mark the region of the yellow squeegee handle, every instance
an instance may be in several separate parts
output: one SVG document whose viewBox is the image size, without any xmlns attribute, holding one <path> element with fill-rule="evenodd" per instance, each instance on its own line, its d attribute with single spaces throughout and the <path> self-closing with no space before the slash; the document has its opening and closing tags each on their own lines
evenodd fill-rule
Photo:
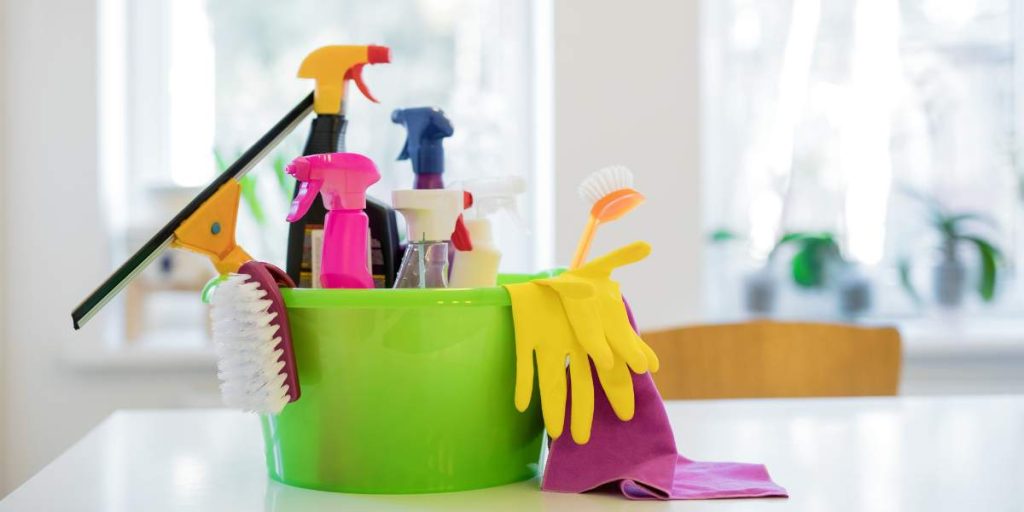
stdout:
<svg viewBox="0 0 1024 512">
<path fill-rule="evenodd" d="M 221 275 L 237 271 L 239 267 L 252 258 L 236 243 L 235 236 L 238 208 L 241 195 L 240 182 L 230 179 L 173 232 L 175 237 L 172 246 L 186 249 L 209 257 Z"/>
</svg>

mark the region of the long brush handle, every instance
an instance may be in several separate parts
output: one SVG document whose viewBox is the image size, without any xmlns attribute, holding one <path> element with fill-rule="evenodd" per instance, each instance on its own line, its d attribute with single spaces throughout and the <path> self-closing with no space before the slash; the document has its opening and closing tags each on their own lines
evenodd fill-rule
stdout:
<svg viewBox="0 0 1024 512">
<path fill-rule="evenodd" d="M 594 216 L 591 215 L 578 243 L 575 253 L 570 266 L 570 270 L 578 268 L 583 264 L 592 242 L 598 223 Z"/>
</svg>

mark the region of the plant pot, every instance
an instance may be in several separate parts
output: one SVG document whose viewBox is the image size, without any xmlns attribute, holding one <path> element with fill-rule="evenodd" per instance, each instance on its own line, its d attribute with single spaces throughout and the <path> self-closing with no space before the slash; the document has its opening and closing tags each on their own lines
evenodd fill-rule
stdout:
<svg viewBox="0 0 1024 512">
<path fill-rule="evenodd" d="M 956 308 L 961 306 L 966 290 L 966 269 L 963 263 L 957 258 L 944 257 L 934 268 L 933 281 L 935 300 L 941 306 L 947 308 Z"/>
<path fill-rule="evenodd" d="M 750 314 L 758 316 L 770 315 L 774 311 L 777 295 L 777 287 L 775 278 L 767 267 L 749 274 L 743 280 L 743 297 L 745 310 Z"/>
<path fill-rule="evenodd" d="M 862 315 L 870 309 L 872 304 L 872 283 L 860 270 L 853 268 L 844 272 L 838 281 L 837 288 L 838 309 L 841 316 L 848 318 L 852 318 Z"/>
</svg>

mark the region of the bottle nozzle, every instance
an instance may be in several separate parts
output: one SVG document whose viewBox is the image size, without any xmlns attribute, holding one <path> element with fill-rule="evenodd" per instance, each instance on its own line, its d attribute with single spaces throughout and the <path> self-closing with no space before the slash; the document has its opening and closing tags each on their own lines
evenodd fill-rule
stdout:
<svg viewBox="0 0 1024 512">
<path fill-rule="evenodd" d="M 463 210 L 464 196 L 463 191 L 450 189 L 430 189 L 426 190 L 395 190 L 392 194 L 393 207 L 405 217 L 408 230 L 408 241 L 413 242 L 436 242 L 450 240 L 456 224 L 456 220 Z"/>
<path fill-rule="evenodd" d="M 397 160 L 411 159 L 414 174 L 418 175 L 427 174 L 443 174 L 444 167 L 443 139 L 452 136 L 454 131 L 450 121 L 440 109 L 429 107 L 416 107 L 418 108 L 396 109 L 392 114 L 392 121 L 405 127 L 407 131 L 407 138 Z"/>
<path fill-rule="evenodd" d="M 474 213 L 473 218 L 482 218 L 504 210 L 516 218 L 517 214 L 517 196 L 525 192 L 526 188 L 525 180 L 519 176 L 504 176 L 502 177 L 491 177 L 468 180 L 462 183 L 462 189 L 472 193 L 474 200 L 472 212 Z"/>
<path fill-rule="evenodd" d="M 390 63 L 390 50 L 387 46 L 372 45 L 367 46 L 368 64 Z"/>
</svg>

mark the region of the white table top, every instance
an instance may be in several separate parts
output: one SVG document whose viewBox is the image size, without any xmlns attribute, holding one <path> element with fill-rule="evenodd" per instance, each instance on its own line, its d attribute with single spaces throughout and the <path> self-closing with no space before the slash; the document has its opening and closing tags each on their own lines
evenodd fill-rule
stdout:
<svg viewBox="0 0 1024 512">
<path fill-rule="evenodd" d="M 412 510 L 620 510 L 624 509 L 667 510 L 945 511 L 1024 511 L 1024 396 L 982 396 L 849 399 L 755 400 L 670 402 L 668 409 L 681 453 L 697 460 L 764 462 L 775 480 L 790 491 L 789 499 L 635 502 L 606 495 L 575 495 L 540 492 L 536 480 L 491 489 L 449 494 L 390 496 L 336 494 L 289 487 L 269 480 L 265 473 L 258 420 L 253 416 L 221 410 L 127 411 L 114 414 L 46 468 L 0 502 L 0 511 L 201 511 Z"/>
</svg>

